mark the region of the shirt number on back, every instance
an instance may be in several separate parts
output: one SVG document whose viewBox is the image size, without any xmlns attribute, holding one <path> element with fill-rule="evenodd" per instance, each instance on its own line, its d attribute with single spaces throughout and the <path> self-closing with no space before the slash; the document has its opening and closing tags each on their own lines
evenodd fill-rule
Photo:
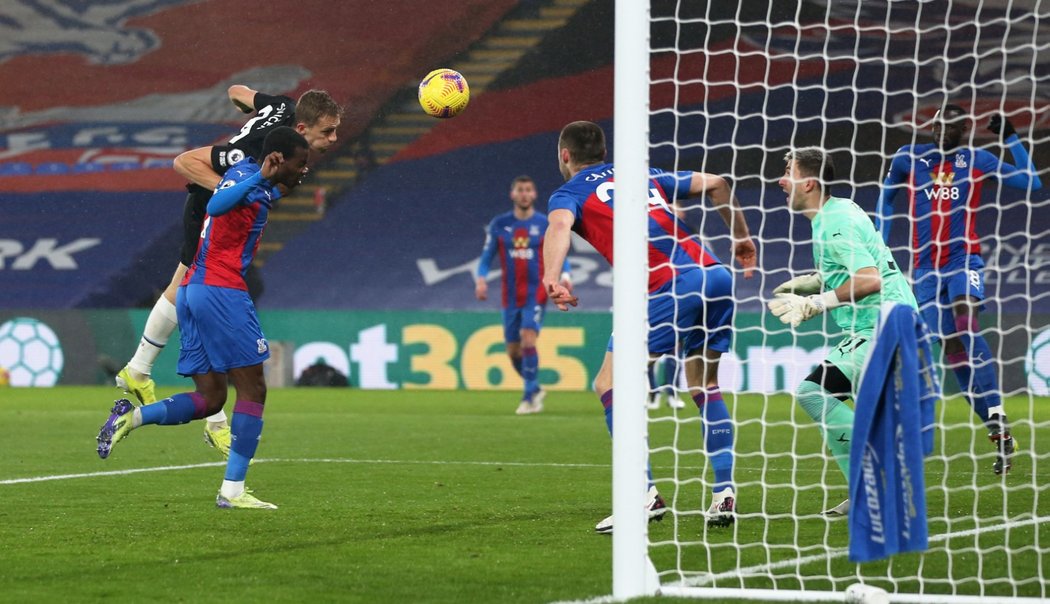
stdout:
<svg viewBox="0 0 1050 604">
<path fill-rule="evenodd" d="M 600 201 L 607 203 L 612 200 L 612 194 L 614 191 L 614 183 L 610 182 L 604 182 L 597 187 L 595 193 Z M 649 193 L 648 202 L 650 206 L 658 206 L 669 210 L 668 205 L 655 187 L 649 187 Z"/>
<path fill-rule="evenodd" d="M 231 144 L 247 136 L 251 131 L 254 124 L 261 120 L 266 119 L 273 110 L 273 105 L 268 105 L 260 110 L 257 116 L 247 121 L 242 127 L 239 134 L 230 139 L 229 142 Z"/>
</svg>

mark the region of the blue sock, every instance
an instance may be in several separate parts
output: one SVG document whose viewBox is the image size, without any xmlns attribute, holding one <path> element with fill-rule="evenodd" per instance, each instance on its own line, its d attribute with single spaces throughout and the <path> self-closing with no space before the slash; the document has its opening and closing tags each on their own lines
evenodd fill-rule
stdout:
<svg viewBox="0 0 1050 604">
<path fill-rule="evenodd" d="M 960 390 L 974 411 L 985 423 L 988 419 L 987 406 L 983 397 L 973 395 L 976 388 L 972 387 L 973 373 L 968 354 L 963 351 L 957 353 L 945 355 L 946 360 L 956 378 Z"/>
<path fill-rule="evenodd" d="M 955 317 L 956 330 L 968 354 L 965 359 L 965 364 L 970 373 L 965 382 L 957 368 L 954 372 L 960 380 L 960 388 L 965 392 L 970 392 L 972 408 L 985 423 L 989 422 L 988 409 L 1003 405 L 997 377 L 995 360 L 986 340 L 981 334 L 975 317 Z"/>
<path fill-rule="evenodd" d="M 535 347 L 524 347 L 522 350 L 521 375 L 525 383 L 525 398 L 530 399 L 539 389 L 537 377 L 538 375 L 538 355 Z"/>
<path fill-rule="evenodd" d="M 600 398 L 604 408 L 606 424 L 611 437 L 612 436 L 613 424 L 612 408 L 613 398 L 613 391 L 610 389 L 601 395 Z M 650 488 L 654 486 L 652 470 L 651 469 L 651 462 L 647 461 L 647 469 L 648 485 Z"/>
<path fill-rule="evenodd" d="M 677 379 L 678 368 L 676 359 L 672 357 L 664 357 L 662 362 L 663 374 L 661 382 L 660 391 L 670 397 L 674 396 L 674 389 Z"/>
<path fill-rule="evenodd" d="M 522 365 L 523 365 L 521 357 L 511 358 L 512 365 L 515 370 L 520 377 L 522 374 Z"/>
<path fill-rule="evenodd" d="M 733 428 L 728 409 L 719 390 L 717 388 L 703 391 L 692 395 L 699 409 L 704 429 L 704 441 L 709 460 L 714 470 L 715 480 L 713 491 L 717 492 L 727 487 L 732 487 L 733 453 Z"/>
<path fill-rule="evenodd" d="M 244 481 L 250 460 L 254 457 L 263 427 L 262 413 L 263 405 L 259 403 L 247 401 L 237 401 L 235 405 L 231 423 L 232 442 L 225 476 L 225 480 L 236 481 Z"/>
<path fill-rule="evenodd" d="M 153 424 L 160 425 L 178 425 L 187 423 L 194 419 L 199 419 L 205 416 L 206 405 L 203 396 L 197 393 L 181 393 L 155 403 L 141 406 L 140 411 L 143 425 Z"/>
</svg>

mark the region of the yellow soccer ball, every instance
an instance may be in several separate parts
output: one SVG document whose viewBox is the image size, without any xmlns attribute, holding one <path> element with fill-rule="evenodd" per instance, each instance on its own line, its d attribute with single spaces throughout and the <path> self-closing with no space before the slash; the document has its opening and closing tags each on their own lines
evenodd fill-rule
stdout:
<svg viewBox="0 0 1050 604">
<path fill-rule="evenodd" d="M 465 78 L 460 73 L 450 69 L 442 68 L 431 72 L 420 82 L 418 90 L 418 99 L 421 106 L 428 115 L 439 118 L 452 118 L 462 112 L 468 105 L 470 96 L 469 87 Z"/>
</svg>

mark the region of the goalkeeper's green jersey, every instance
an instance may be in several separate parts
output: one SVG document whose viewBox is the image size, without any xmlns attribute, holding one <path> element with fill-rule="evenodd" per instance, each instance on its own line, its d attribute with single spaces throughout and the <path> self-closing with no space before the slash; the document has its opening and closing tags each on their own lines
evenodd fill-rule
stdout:
<svg viewBox="0 0 1050 604">
<path fill-rule="evenodd" d="M 917 309 L 917 304 L 908 282 L 895 263 L 891 253 L 865 212 L 854 201 L 831 196 L 812 220 L 814 264 L 823 280 L 823 291 L 833 290 L 847 281 L 859 270 L 868 267 L 877 267 L 882 281 L 881 292 L 867 296 L 859 301 L 832 309 L 830 314 L 837 325 L 848 332 L 854 333 L 872 330 L 877 322 L 881 303 L 886 300 L 902 303 Z"/>
</svg>

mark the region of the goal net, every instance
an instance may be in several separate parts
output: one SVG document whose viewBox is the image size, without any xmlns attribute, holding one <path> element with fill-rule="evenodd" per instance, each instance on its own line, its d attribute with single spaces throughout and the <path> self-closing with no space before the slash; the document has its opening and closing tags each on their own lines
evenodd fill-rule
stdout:
<svg viewBox="0 0 1050 604">
<path fill-rule="evenodd" d="M 933 356 L 945 390 L 935 409 L 935 446 L 924 467 L 929 550 L 862 564 L 848 560 L 849 521 L 823 515 L 848 497 L 846 481 L 814 421 L 795 400 L 794 390 L 844 336 L 831 320 L 820 316 L 792 330 L 765 309 L 777 284 L 814 269 L 811 220 L 790 210 L 779 183 L 787 151 L 810 146 L 826 148 L 837 166 L 831 193 L 853 200 L 872 217 L 891 158 L 901 146 L 931 143 L 934 114 L 946 103 L 959 104 L 970 118 L 962 146 L 988 150 L 996 159 L 1016 166 L 1022 162 L 986 125 L 995 113 L 1008 117 L 1039 173 L 1046 166 L 1050 111 L 1045 95 L 1050 77 L 1050 2 L 1035 0 L 758 0 L 738 3 L 695 0 L 617 0 L 614 143 L 618 200 L 614 306 L 617 353 L 614 382 L 618 401 L 642 400 L 654 386 L 645 383 L 644 348 L 629 348 L 631 339 L 645 343 L 646 321 L 635 316 L 648 275 L 620 254 L 645 253 L 638 238 L 646 233 L 644 204 L 629 204 L 628 179 L 641 179 L 648 166 L 670 170 L 694 170 L 726 176 L 743 208 L 759 253 L 755 276 L 745 281 L 732 254 L 730 231 L 705 199 L 684 200 L 683 219 L 734 274 L 733 346 L 720 362 L 719 381 L 735 429 L 733 449 L 736 522 L 727 527 L 710 526 L 706 517 L 716 483 L 701 420 L 680 376 L 665 370 L 686 408 L 615 409 L 614 462 L 614 597 L 658 593 L 722 599 L 845 601 L 849 585 L 881 587 L 894 602 L 998 602 L 1050 598 L 1050 448 L 1050 338 L 1050 195 L 1034 186 L 1008 187 L 993 175 L 982 176 L 974 226 L 984 263 L 985 299 L 978 326 L 992 353 L 991 363 L 1017 448 L 1010 473 L 992 472 L 998 454 L 984 422 L 976 416 L 960 383 L 938 344 Z M 906 184 L 896 196 L 889 245 L 904 275 L 914 280 L 911 206 Z M 670 511 L 661 522 L 647 524 L 636 512 L 644 480 L 638 472 L 647 457 L 655 484 Z"/>
</svg>

